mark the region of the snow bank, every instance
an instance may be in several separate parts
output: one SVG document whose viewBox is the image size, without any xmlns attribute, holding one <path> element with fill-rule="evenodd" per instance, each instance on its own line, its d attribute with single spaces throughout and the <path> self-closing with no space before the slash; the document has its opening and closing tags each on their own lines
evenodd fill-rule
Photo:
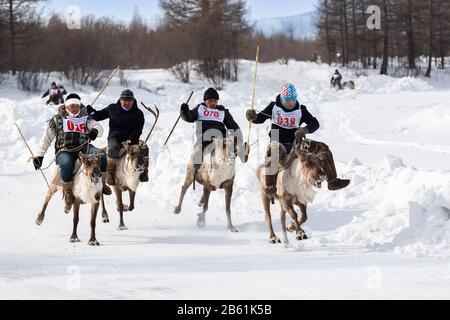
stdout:
<svg viewBox="0 0 450 320">
<path fill-rule="evenodd" d="M 373 250 L 390 251 L 418 255 L 436 255 L 450 252 L 450 173 L 446 172 L 419 170 L 405 166 L 400 158 L 394 157 L 386 157 L 384 161 L 375 167 L 365 167 L 357 160 L 352 160 L 345 175 L 352 177 L 352 186 L 341 195 L 325 194 L 320 200 L 322 205 L 329 202 L 335 209 L 354 208 L 366 208 L 361 215 L 355 216 L 350 223 L 338 229 L 334 233 L 315 240 L 321 243 L 336 243 L 367 247 Z"/>
<path fill-rule="evenodd" d="M 359 93 L 396 93 L 406 91 L 418 92 L 425 91 L 429 91 L 433 89 L 431 85 L 419 78 L 408 77 L 402 78 L 394 78 L 387 76 L 378 75 L 374 76 L 366 77 L 361 77 L 357 79 L 357 89 Z"/>
</svg>

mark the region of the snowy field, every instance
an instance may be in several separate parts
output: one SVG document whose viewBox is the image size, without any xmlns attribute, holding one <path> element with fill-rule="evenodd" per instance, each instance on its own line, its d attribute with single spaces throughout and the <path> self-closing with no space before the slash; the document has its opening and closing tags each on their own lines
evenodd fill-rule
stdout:
<svg viewBox="0 0 450 320">
<path fill-rule="evenodd" d="M 260 111 L 271 101 L 287 80 L 297 85 L 302 102 L 320 121 L 321 129 L 310 138 L 328 143 L 333 152 L 340 177 L 353 179 L 349 188 L 338 192 L 330 192 L 324 187 L 309 210 L 309 221 L 304 225 L 310 240 L 298 242 L 291 236 L 291 246 L 269 244 L 255 173 L 256 166 L 261 163 L 268 141 L 269 122 L 252 128 L 252 141 L 257 143 L 252 149 L 249 164 L 237 163 L 237 174 L 232 204 L 233 223 L 240 233 L 227 233 L 223 192 L 219 191 L 212 195 L 205 230 L 195 226 L 201 189 L 188 191 L 181 216 L 173 215 L 193 141 L 193 125 L 181 122 L 166 149 L 162 145 L 178 115 L 179 106 L 193 89 L 195 93 L 191 107 L 200 102 L 207 85 L 199 78 L 189 85 L 181 84 L 166 70 L 126 71 L 129 85 L 137 97 L 148 105 L 157 104 L 163 113 L 149 145 L 151 151 L 150 182 L 139 187 L 135 212 L 125 215 L 126 231 L 117 231 L 118 219 L 113 196 L 106 199 L 111 223 L 97 222 L 97 234 L 101 247 L 89 247 L 89 208 L 83 206 L 79 227 L 80 244 L 69 243 L 72 226 L 71 215 L 65 215 L 60 193 L 50 203 L 44 223 L 39 228 L 34 222 L 46 192 L 45 183 L 28 162 L 29 156 L 13 125 L 17 121 L 31 145 L 36 146 L 47 120 L 55 113 L 55 107 L 47 107 L 38 95 L 28 95 L 17 90 L 14 79 L 9 79 L 0 86 L 0 180 L 3 190 L 0 194 L 2 222 L 0 226 L 0 299 L 310 299 L 314 298 L 369 299 L 450 299 L 450 74 L 435 72 L 432 79 L 395 78 L 373 75 L 357 78 L 349 71 L 344 71 L 344 78 L 356 80 L 357 90 L 339 92 L 329 89 L 328 82 L 334 69 L 313 63 L 291 62 L 288 67 L 275 63 L 261 65 L 258 77 L 256 106 Z M 247 132 L 245 113 L 250 101 L 253 62 L 243 61 L 239 83 L 226 83 L 221 95 L 221 103 L 228 107 L 241 127 Z M 116 101 L 122 88 L 116 78 L 100 100 L 96 108 Z M 67 90 L 80 92 L 85 103 L 90 103 L 96 94 L 89 87 L 75 88 L 66 85 Z M 273 207 L 273 220 L 277 235 L 281 236 L 278 205 Z M 145 135 L 154 122 L 148 111 Z M 102 147 L 106 145 L 106 136 L 94 144 Z M 49 150 L 44 167 L 52 160 L 53 152 Z M 54 173 L 52 168 L 45 172 L 49 178 Z"/>
</svg>

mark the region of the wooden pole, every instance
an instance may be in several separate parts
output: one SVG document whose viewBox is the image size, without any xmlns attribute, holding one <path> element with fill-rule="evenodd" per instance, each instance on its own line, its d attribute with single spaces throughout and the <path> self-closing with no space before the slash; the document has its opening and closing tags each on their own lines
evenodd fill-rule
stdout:
<svg viewBox="0 0 450 320">
<path fill-rule="evenodd" d="M 34 159 L 35 157 L 31 149 L 26 141 L 26 140 L 20 128 L 16 122 L 15 125 L 17 128 L 21 137 L 29 151 L 33 158 Z M 51 188 L 49 183 L 44 173 L 41 169 L 39 169 L 46 183 L 49 190 L 50 192 L 51 190 Z"/>
<path fill-rule="evenodd" d="M 171 131 L 164 144 L 165 147 L 168 142 L 176 127 L 178 123 L 181 118 L 181 113 L 180 111 L 180 115 L 179 115 L 177 120 Z M 186 103 L 186 104 L 190 104 L 189 103 L 192 97 L 194 92 L 192 91 Z"/>
<path fill-rule="evenodd" d="M 260 48 L 260 44 L 259 40 L 257 41 L 256 62 L 254 75 L 253 82 L 253 89 L 251 106 L 251 110 L 254 110 L 256 91 L 256 85 L 257 75 L 259 60 Z M 252 123 L 253 122 L 249 121 L 249 128 L 247 141 L 245 153 L 248 157 L 250 150 L 249 151 L 250 146 L 250 141 L 251 133 Z"/>
<path fill-rule="evenodd" d="M 117 66 L 117 67 L 112 73 L 105 84 L 102 88 L 98 95 L 97 96 L 91 104 L 91 107 L 93 107 L 95 103 L 96 103 L 100 96 L 101 96 L 108 86 L 110 82 L 115 75 L 120 69 L 120 66 Z"/>
</svg>

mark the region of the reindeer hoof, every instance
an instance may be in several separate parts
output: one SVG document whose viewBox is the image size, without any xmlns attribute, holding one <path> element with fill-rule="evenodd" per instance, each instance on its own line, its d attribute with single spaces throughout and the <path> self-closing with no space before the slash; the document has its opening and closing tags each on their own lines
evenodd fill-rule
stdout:
<svg viewBox="0 0 450 320">
<path fill-rule="evenodd" d="M 296 239 L 299 241 L 303 240 L 307 240 L 308 238 L 306 234 L 303 230 L 300 230 L 297 234 Z"/>
<path fill-rule="evenodd" d="M 72 208 L 72 204 L 65 204 L 64 211 L 66 214 L 69 214 Z"/>
<path fill-rule="evenodd" d="M 198 220 L 197 223 L 197 227 L 200 228 L 205 228 L 206 224 L 206 221 L 204 220 Z"/>
<path fill-rule="evenodd" d="M 198 215 L 197 226 L 199 228 L 204 228 L 206 225 L 205 215 L 204 214 L 200 214 Z"/>
<path fill-rule="evenodd" d="M 228 231 L 232 232 L 233 233 L 238 233 L 238 231 L 233 225 L 232 227 L 228 227 Z"/>
<path fill-rule="evenodd" d="M 43 223 L 44 217 L 38 217 L 35 222 L 37 226 L 38 225 L 39 226 Z"/>
<path fill-rule="evenodd" d="M 124 225 L 120 225 L 117 229 L 121 231 L 128 230 L 128 228 Z"/>
<path fill-rule="evenodd" d="M 269 243 L 274 244 L 281 243 L 280 237 L 279 239 L 277 236 L 275 236 L 269 239 Z"/>
<path fill-rule="evenodd" d="M 76 243 L 81 242 L 79 238 L 76 236 L 72 236 L 70 240 L 71 243 Z"/>
<path fill-rule="evenodd" d="M 91 239 L 90 241 L 89 239 L 88 245 L 91 246 L 100 246 L 100 243 L 95 239 Z"/>
<path fill-rule="evenodd" d="M 106 223 L 110 223 L 109 218 L 110 217 L 103 217 L 102 220 L 102 222 L 106 224 Z"/>
<path fill-rule="evenodd" d="M 180 214 L 181 212 L 181 208 L 180 207 L 176 207 L 174 210 L 174 214 Z"/>
</svg>

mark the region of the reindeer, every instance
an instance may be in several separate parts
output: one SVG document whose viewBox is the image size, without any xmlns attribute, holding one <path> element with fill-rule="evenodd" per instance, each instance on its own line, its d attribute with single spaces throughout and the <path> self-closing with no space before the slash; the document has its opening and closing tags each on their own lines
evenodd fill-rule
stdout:
<svg viewBox="0 0 450 320">
<path fill-rule="evenodd" d="M 208 209 L 210 194 L 218 189 L 224 189 L 225 193 L 225 198 L 227 221 L 227 229 L 232 232 L 238 232 L 232 223 L 231 216 L 231 201 L 235 176 L 235 168 L 234 159 L 231 159 L 228 150 L 234 150 L 234 156 L 237 152 L 234 138 L 227 138 L 225 139 L 215 139 L 213 142 L 213 151 L 205 153 L 203 162 L 201 166 L 198 170 L 194 169 L 194 152 L 188 165 L 184 183 L 180 195 L 178 204 L 175 209 L 174 214 L 180 214 L 183 201 L 185 195 L 190 186 L 194 183 L 194 191 L 195 189 L 195 181 L 203 185 L 203 195 L 198 205 L 203 208 L 202 213 L 198 214 L 197 225 L 200 228 L 204 228 L 206 224 L 206 213 Z"/>
<path fill-rule="evenodd" d="M 156 111 L 154 111 L 141 102 L 142 106 L 147 110 L 155 117 L 155 121 L 145 141 L 139 141 L 139 144 L 133 146 L 129 141 L 125 141 L 122 145 L 122 149 L 119 153 L 119 160 L 116 167 L 115 178 L 116 185 L 114 189 L 116 197 L 116 204 L 120 217 L 120 221 L 118 230 L 128 230 L 124 223 L 123 216 L 123 212 L 132 212 L 135 207 L 135 198 L 137 189 L 140 182 L 139 177 L 144 172 L 145 166 L 145 162 L 148 161 L 148 150 L 147 143 L 159 119 L 160 112 L 156 105 L 155 106 Z M 102 209 L 102 219 L 104 223 L 109 223 L 109 217 L 105 205 L 103 196 L 101 201 Z M 128 190 L 129 195 L 129 205 L 124 204 L 122 194 Z"/>
<path fill-rule="evenodd" d="M 286 212 L 290 214 L 293 224 L 293 230 L 288 230 L 296 232 L 296 240 L 303 240 L 307 239 L 307 235 L 301 227 L 307 220 L 307 205 L 313 202 L 316 193 L 316 189 L 320 189 L 323 181 L 325 180 L 325 175 L 321 167 L 321 162 L 318 156 L 313 154 L 306 154 L 302 151 L 298 142 L 293 151 L 289 155 L 282 165 L 277 177 L 277 192 L 275 198 L 279 203 L 281 208 L 281 213 L 280 220 L 285 244 L 288 244 L 286 224 Z M 269 239 L 270 243 L 281 243 L 281 240 L 275 235 L 272 224 L 270 208 L 271 202 L 265 191 L 265 173 L 268 168 L 264 165 L 260 165 L 257 170 L 257 175 L 260 182 L 260 191 L 265 213 L 265 219 L 269 232 Z M 280 144 L 274 142 L 273 147 L 279 149 L 280 155 L 286 154 L 285 148 Z M 294 207 L 295 205 L 299 207 L 301 211 L 301 217 L 300 222 Z"/>
<path fill-rule="evenodd" d="M 140 182 L 139 179 L 140 175 L 144 172 L 144 167 L 148 151 L 144 141 L 140 141 L 139 145 L 131 145 L 129 140 L 122 144 L 124 149 L 120 152 L 122 155 L 118 161 L 115 176 L 116 185 L 114 187 L 116 198 L 116 204 L 120 217 L 120 222 L 118 230 L 128 230 L 124 223 L 123 216 L 123 212 L 132 212 L 135 207 L 135 198 L 137 189 Z M 102 198 L 102 214 L 103 222 L 109 222 L 108 214 L 105 207 L 104 201 Z M 129 192 L 129 205 L 124 204 L 122 194 L 127 191 Z"/>
<path fill-rule="evenodd" d="M 345 81 L 343 84 L 343 89 L 348 89 L 346 88 L 353 90 L 355 89 L 355 82 L 352 80 L 348 80 L 350 81 Z"/>
<path fill-rule="evenodd" d="M 90 221 L 91 231 L 91 236 L 88 244 L 92 246 L 96 246 L 100 245 L 95 236 L 96 220 L 100 198 L 101 200 L 103 186 L 101 177 L 100 162 L 101 154 L 84 154 L 80 153 L 79 158 L 76 163 L 75 168 L 73 192 L 75 200 L 73 206 L 73 231 L 70 240 L 72 242 L 80 242 L 80 241 L 77 235 L 77 229 L 79 218 L 80 205 L 90 203 L 91 205 L 91 217 Z M 40 226 L 43 222 L 45 217 L 45 212 L 49 202 L 53 196 L 58 190 L 62 191 L 62 182 L 60 176 L 60 168 L 58 167 L 47 194 L 41 211 L 36 220 L 36 224 Z"/>
</svg>

